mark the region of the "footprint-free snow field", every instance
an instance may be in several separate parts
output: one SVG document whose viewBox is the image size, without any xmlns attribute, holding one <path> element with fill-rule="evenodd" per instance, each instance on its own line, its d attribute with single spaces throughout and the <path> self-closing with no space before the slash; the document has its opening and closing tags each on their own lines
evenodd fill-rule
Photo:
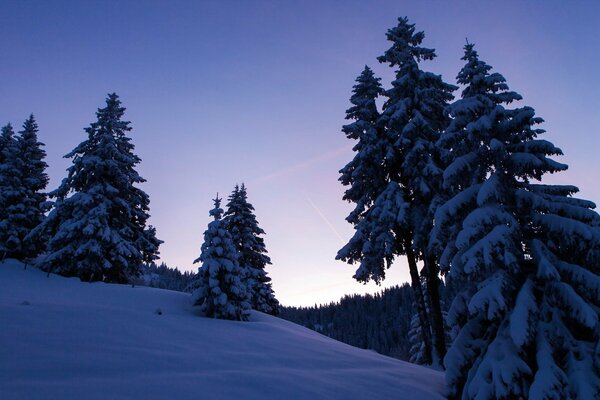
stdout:
<svg viewBox="0 0 600 400">
<path fill-rule="evenodd" d="M 443 375 L 438 372 L 346 345 L 289 322 L 253 311 L 251 322 L 233 322 L 200 317 L 192 306 L 190 294 L 158 289 L 99 283 L 84 283 L 75 278 L 68 279 L 29 268 L 15 261 L 8 260 L 0 264 L 0 398 L 4 400 L 23 399 L 59 399 L 63 400 L 102 399 L 238 399 L 242 400 L 267 399 L 412 399 L 443 399 Z"/>
</svg>

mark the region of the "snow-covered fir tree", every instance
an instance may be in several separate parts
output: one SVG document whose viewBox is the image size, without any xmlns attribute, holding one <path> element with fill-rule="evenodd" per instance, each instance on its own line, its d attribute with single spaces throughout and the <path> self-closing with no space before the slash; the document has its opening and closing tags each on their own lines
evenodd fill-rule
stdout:
<svg viewBox="0 0 600 400">
<path fill-rule="evenodd" d="M 29 118 L 24 122 L 23 127 L 17 140 L 19 151 L 19 156 L 21 159 L 24 194 L 22 201 L 25 217 L 23 221 L 25 226 L 22 226 L 23 238 L 44 220 L 46 211 L 48 210 L 47 197 L 45 190 L 48 183 L 48 176 L 45 171 L 48 166 L 44 160 L 46 154 L 43 148 L 44 144 L 38 141 L 38 126 L 32 113 Z M 41 237 L 39 241 L 23 241 L 23 253 L 26 258 L 34 258 L 42 252 L 45 248 L 45 240 Z"/>
<path fill-rule="evenodd" d="M 8 124 L 2 128 L 0 136 L 0 255 L 3 260 L 6 257 L 21 259 L 23 255 L 23 246 L 24 228 L 26 216 L 23 201 L 25 194 L 25 189 L 23 185 L 23 161 L 19 154 L 19 149 L 18 142 L 11 124 Z"/>
<path fill-rule="evenodd" d="M 142 264 L 154 261 L 161 241 L 156 238 L 154 228 L 147 225 L 149 206 L 149 196 L 135 185 L 145 182 L 135 169 L 141 161 L 133 152 L 134 146 L 126 135 L 131 129 L 130 122 L 122 120 L 125 109 L 114 92 L 106 100 L 106 107 L 97 110 L 97 120 L 85 129 L 89 137 L 64 157 L 73 159 L 73 165 L 67 169 L 68 175 L 57 190 L 48 194 L 56 200 L 52 210 L 42 224 L 32 231 L 30 237 L 34 238 L 39 235 L 48 235 L 47 253 L 41 261 L 41 267 L 46 270 L 68 276 L 77 276 L 86 281 L 128 282 L 138 275 Z"/>
<path fill-rule="evenodd" d="M 445 189 L 453 195 L 437 210 L 431 244 L 440 257 L 442 268 L 463 286 L 449 310 L 449 322 L 458 326 L 458 334 L 446 356 L 446 378 L 452 399 L 591 399 L 600 397 L 600 219 L 591 202 L 574 198 L 575 187 L 531 183 L 541 179 L 544 174 L 565 170 L 567 166 L 548 158 L 563 153 L 550 142 L 536 138 L 545 131 L 536 127 L 542 121 L 530 107 L 507 108 L 507 104 L 522 97 L 509 90 L 504 78 L 480 59 L 472 44 L 467 44 L 463 58 L 467 63 L 458 75 L 458 83 L 465 86 L 461 98 L 448 107 L 453 121 L 438 142 L 448 151 L 449 164 L 444 173 Z"/>
<path fill-rule="evenodd" d="M 244 321 L 248 320 L 251 307 L 251 296 L 243 282 L 244 273 L 238 262 L 238 252 L 230 234 L 222 219 L 223 211 L 220 207 L 221 199 L 217 196 L 214 200 L 214 208 L 208 213 L 215 219 L 208 224 L 208 228 L 204 233 L 204 241 L 201 247 L 201 256 L 193 262 L 196 263 L 201 262 L 194 287 L 193 297 L 195 305 L 200 305 L 203 313 L 208 317 Z"/>
<path fill-rule="evenodd" d="M 357 141 L 352 150 L 356 153 L 353 159 L 339 171 L 341 175 L 339 181 L 345 186 L 349 186 L 345 191 L 343 199 L 356 204 L 355 208 L 345 220 L 355 225 L 363 218 L 365 210 L 369 208 L 386 186 L 386 176 L 380 165 L 385 156 L 386 147 L 380 130 L 377 126 L 380 115 L 377 109 L 376 100 L 383 92 L 380 83 L 380 78 L 376 78 L 370 67 L 366 66 L 356 80 L 350 100 L 352 106 L 346 112 L 346 119 L 353 120 L 350 124 L 344 125 L 342 129 L 348 139 Z M 385 272 L 380 273 L 384 277 Z"/>
<path fill-rule="evenodd" d="M 252 204 L 248 202 L 246 186 L 242 183 L 241 187 L 236 185 L 229 199 L 223 220 L 223 224 L 229 232 L 238 253 L 238 262 L 244 273 L 244 282 L 251 296 L 252 309 L 276 316 L 279 312 L 279 303 L 275 296 L 272 288 L 271 279 L 267 274 L 265 267 L 271 264 L 270 258 L 266 255 L 267 251 L 265 246 L 264 239 L 260 236 L 265 234 L 264 230 L 259 227 Z"/>
<path fill-rule="evenodd" d="M 428 363 L 440 364 L 445 351 L 442 314 L 439 304 L 439 273 L 436 262 L 427 251 L 428 237 L 432 224 L 434 211 L 437 204 L 434 200 L 441 183 L 442 168 L 435 144 L 448 122 L 444 109 L 453 96 L 454 86 L 443 82 L 440 76 L 421 70 L 418 63 L 435 58 L 434 50 L 419 46 L 424 38 L 423 32 L 415 32 L 415 27 L 405 18 L 399 18 L 397 26 L 387 31 L 387 38 L 393 44 L 378 60 L 396 68 L 396 76 L 391 88 L 383 93 L 387 100 L 377 121 L 372 121 L 377 112 L 373 99 L 377 94 L 377 81 L 372 79 L 366 83 L 374 89 L 366 90 L 360 80 L 354 91 L 355 96 L 362 94 L 363 99 L 354 99 L 353 104 L 368 104 L 367 113 L 348 112 L 348 118 L 354 119 L 359 126 L 358 132 L 367 131 L 380 138 L 377 145 L 357 146 L 359 153 L 355 158 L 372 175 L 371 179 L 378 193 L 374 196 L 363 189 L 361 180 L 355 180 L 357 196 L 347 199 L 357 202 L 357 207 L 348 219 L 355 224 L 356 233 L 350 241 L 338 254 L 338 259 L 361 263 L 355 276 L 360 281 L 381 280 L 396 255 L 403 255 L 407 257 L 415 299 L 421 322 Z M 426 312 L 417 264 L 421 259 L 424 263 L 432 301 L 431 318 Z M 355 186 L 352 175 L 348 176 L 355 168 L 352 163 L 342 170 L 342 182 Z M 367 169 L 377 165 L 376 172 Z M 370 153 L 364 152 L 363 147 L 369 149 Z"/>
</svg>

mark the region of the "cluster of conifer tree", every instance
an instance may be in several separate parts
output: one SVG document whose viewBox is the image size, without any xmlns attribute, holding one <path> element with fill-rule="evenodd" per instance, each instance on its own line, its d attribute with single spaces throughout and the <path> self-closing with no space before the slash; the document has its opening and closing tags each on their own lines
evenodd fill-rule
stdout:
<svg viewBox="0 0 600 400">
<path fill-rule="evenodd" d="M 209 213 L 213 218 L 204 234 L 204 241 L 201 247 L 201 255 L 193 263 L 201 263 L 197 276 L 192 288 L 195 304 L 199 305 L 206 316 L 217 318 L 246 321 L 251 309 L 274 315 L 279 314 L 279 303 L 275 297 L 270 280 L 265 270 L 266 265 L 271 264 L 263 239 L 260 235 L 266 233 L 259 226 L 254 213 L 254 207 L 247 200 L 246 186 L 242 183 L 241 187 L 236 185 L 229 199 L 226 213 L 220 207 L 221 199 L 217 196 L 214 200 L 214 207 Z"/>
<path fill-rule="evenodd" d="M 131 129 L 130 122 L 122 120 L 125 111 L 117 95 L 113 93 L 106 100 L 106 107 L 97 110 L 97 120 L 85 129 L 88 137 L 66 156 L 74 162 L 67 170 L 68 174 L 57 189 L 46 194 L 45 190 L 48 180 L 45 170 L 43 144 L 37 140 L 38 127 L 32 115 L 25 123 L 19 137 L 14 138 L 10 124 L 3 128 L 0 147 L 0 244 L 3 255 L 25 261 L 36 259 L 37 266 L 46 271 L 68 276 L 76 276 L 86 281 L 131 282 L 140 274 L 142 265 L 156 259 L 160 242 L 152 226 L 147 226 L 149 203 L 148 195 L 135 185 L 145 181 L 134 168 L 142 161 L 133 152 L 134 146 L 126 135 Z"/>
<path fill-rule="evenodd" d="M 7 257 L 22 260 L 34 259 L 43 249 L 43 243 L 32 239 L 26 238 L 30 231 L 41 223 L 48 208 L 47 197 L 44 191 L 48 182 L 48 177 L 45 171 L 47 164 L 43 161 L 46 155 L 43 149 L 44 144 L 38 141 L 38 126 L 32 114 L 25 122 L 17 137 L 10 123 L 3 127 L 0 137 L 0 251 L 2 259 Z"/>
<path fill-rule="evenodd" d="M 361 282 L 384 280 L 386 271 L 398 256 L 405 256 L 409 267 L 423 354 L 422 362 L 445 367 L 450 398 L 475 399 L 503 399 L 598 398 L 600 394 L 600 219 L 593 203 L 573 196 L 579 189 L 570 185 L 551 185 L 539 183 L 544 175 L 565 170 L 567 166 L 550 158 L 563 153 L 549 141 L 537 138 L 545 132 L 538 125 L 543 122 L 530 106 L 510 106 L 523 98 L 509 89 L 504 77 L 480 59 L 472 43 L 464 46 L 464 65 L 456 79 L 462 90 L 460 97 L 454 101 L 455 86 L 445 83 L 440 76 L 421 69 L 421 64 L 436 57 L 434 50 L 420 46 L 425 36 L 404 18 L 400 18 L 397 25 L 386 33 L 392 45 L 378 60 L 395 69 L 395 78 L 386 91 L 367 66 L 357 79 L 346 118 L 353 121 L 342 129 L 348 138 L 356 141 L 354 159 L 340 171 L 342 184 L 348 187 L 343 198 L 357 205 L 347 218 L 356 232 L 336 258 L 359 265 L 354 277 Z M 458 288 L 445 321 L 440 298 L 440 271 Z M 375 102 L 380 96 L 385 99 L 381 112 Z M 454 333 L 449 341 L 446 326 Z"/>
<path fill-rule="evenodd" d="M 85 281 L 100 281 L 120 283 L 141 282 L 171 289 L 194 291 L 194 298 L 208 316 L 246 321 L 251 308 L 274 315 L 280 311 L 264 266 L 271 264 L 262 238 L 263 230 L 258 226 L 253 207 L 247 200 L 246 186 L 236 187 L 231 195 L 223 220 L 220 199 L 215 199 L 215 209 L 209 213 L 216 219 L 207 228 L 201 256 L 194 262 L 203 262 L 196 276 L 154 265 L 160 243 L 152 226 L 147 226 L 150 197 L 136 185 L 146 181 L 135 170 L 141 159 L 133 152 L 134 146 L 127 134 L 131 129 L 129 122 L 122 119 L 125 109 L 115 93 L 107 95 L 106 106 L 97 111 L 97 120 L 85 129 L 88 137 L 65 157 L 74 159 L 67 176 L 56 190 L 45 193 L 47 182 L 45 153 L 37 137 L 38 127 L 32 114 L 25 122 L 22 129 L 16 137 L 10 124 L 5 126 L 0 137 L 0 249 L 2 256 L 27 261 L 34 260 L 41 269 L 66 276 L 76 276 Z"/>
</svg>

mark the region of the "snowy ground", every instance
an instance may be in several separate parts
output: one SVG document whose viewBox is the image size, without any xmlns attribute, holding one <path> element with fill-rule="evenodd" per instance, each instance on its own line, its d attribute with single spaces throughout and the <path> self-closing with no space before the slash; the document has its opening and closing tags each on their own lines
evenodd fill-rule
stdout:
<svg viewBox="0 0 600 400">
<path fill-rule="evenodd" d="M 245 400 L 264 399 L 442 399 L 443 377 L 441 373 L 345 345 L 287 321 L 257 313 L 246 323 L 208 319 L 197 316 L 191 306 L 189 295 L 160 289 L 98 283 L 90 284 L 43 273 L 12 261 L 0 264 L 0 400 L 23 399 L 241 399 Z"/>
</svg>

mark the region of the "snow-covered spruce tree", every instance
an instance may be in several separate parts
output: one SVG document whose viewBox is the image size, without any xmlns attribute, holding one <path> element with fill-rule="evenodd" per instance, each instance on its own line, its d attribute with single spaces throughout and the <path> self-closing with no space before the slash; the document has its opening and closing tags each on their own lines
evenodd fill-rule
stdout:
<svg viewBox="0 0 600 400">
<path fill-rule="evenodd" d="M 396 239 L 392 233 L 395 225 L 404 221 L 404 209 L 406 205 L 403 200 L 399 185 L 394 182 L 388 183 L 388 175 L 384 165 L 388 143 L 379 124 L 380 116 L 375 100 L 384 93 L 380 83 L 380 78 L 376 78 L 369 67 L 365 66 L 361 74 L 357 77 L 350 100 L 352 106 L 346 112 L 346 119 L 354 121 L 341 128 L 348 138 L 357 141 L 353 149 L 356 153 L 353 159 L 340 170 L 340 180 L 344 186 L 349 186 L 344 193 L 344 200 L 355 203 L 355 208 L 345 220 L 354 225 L 355 233 L 348 243 L 337 254 L 336 259 L 359 265 L 354 276 L 356 280 L 365 283 L 372 279 L 379 284 L 385 277 L 385 271 L 391 264 L 396 254 Z"/>
<path fill-rule="evenodd" d="M 224 225 L 221 218 L 223 211 L 220 207 L 221 199 L 217 196 L 214 200 L 214 208 L 208 213 L 214 218 L 204 233 L 204 241 L 201 247 L 201 256 L 193 262 L 202 264 L 198 271 L 196 282 L 192 285 L 195 289 L 193 293 L 194 303 L 200 306 L 205 316 L 214 318 L 245 321 L 249 319 L 249 312 L 251 308 L 250 295 L 243 281 L 243 271 L 238 262 L 238 253 L 228 230 Z"/>
<path fill-rule="evenodd" d="M 46 211 L 48 210 L 47 197 L 45 190 L 48 183 L 48 177 L 45 171 L 48 166 L 44 160 L 46 154 L 43 148 L 44 144 L 38 141 L 38 126 L 32 113 L 29 118 L 24 122 L 23 127 L 17 140 L 19 151 L 19 155 L 22 161 L 22 172 L 24 192 L 24 197 L 22 203 L 24 207 L 24 226 L 22 226 L 23 235 L 22 239 L 44 220 Z M 45 239 L 37 238 L 41 240 L 33 241 L 23 241 L 23 253 L 26 258 L 34 258 L 45 250 Z"/>
<path fill-rule="evenodd" d="M 345 186 L 350 186 L 345 191 L 343 199 L 356 204 L 355 208 L 346 219 L 350 223 L 356 225 L 364 216 L 365 210 L 369 208 L 386 186 L 386 177 L 382 167 L 382 162 L 385 156 L 386 145 L 380 129 L 376 126 L 380 115 L 377 109 L 376 100 L 383 92 L 380 83 L 380 78 L 376 78 L 370 67 L 366 66 L 357 78 L 350 101 L 352 105 L 346 112 L 346 118 L 354 122 L 341 127 L 347 138 L 357 142 L 352 150 L 356 153 L 353 159 L 339 171 L 341 175 L 339 181 Z"/>
<path fill-rule="evenodd" d="M 359 267 L 354 276 L 358 281 L 367 282 L 372 279 L 379 284 L 385 277 L 385 270 L 394 259 L 394 238 L 389 232 L 396 218 L 393 211 L 388 216 L 388 223 L 384 226 L 375 224 L 377 219 L 381 220 L 382 211 L 375 207 L 375 200 L 381 198 L 377 206 L 382 206 L 381 194 L 386 190 L 387 178 L 383 165 L 387 146 L 381 130 L 377 125 L 380 115 L 377 109 L 376 100 L 383 92 L 380 83 L 380 78 L 376 78 L 370 67 L 366 66 L 356 80 L 350 100 L 352 106 L 346 112 L 346 119 L 353 120 L 350 124 L 344 125 L 342 130 L 348 138 L 357 141 L 353 149 L 356 153 L 353 159 L 339 171 L 341 175 L 339 179 L 344 186 L 350 186 L 344 193 L 344 200 L 355 203 L 355 208 L 345 220 L 354 225 L 356 232 L 350 240 L 338 253 L 336 257 L 351 264 L 359 263 Z M 393 185 L 387 190 L 392 194 L 397 185 Z M 373 230 L 377 227 L 381 228 L 377 233 Z"/>
<path fill-rule="evenodd" d="M 23 200 L 25 194 L 25 190 L 23 186 L 23 169 L 22 160 L 19 154 L 19 148 L 17 140 L 14 135 L 14 131 L 10 123 L 2 128 L 0 136 L 0 253 L 2 261 L 5 257 L 21 259 L 23 255 L 23 251 L 22 240 L 24 236 L 23 229 L 25 217 L 25 207 Z"/>
<path fill-rule="evenodd" d="M 243 183 L 240 187 L 236 185 L 230 197 L 223 220 L 223 224 L 229 232 L 238 253 L 238 262 L 244 273 L 243 280 L 251 296 L 252 309 L 276 316 L 279 312 L 279 302 L 275 297 L 272 287 L 271 280 L 264 268 L 271 263 L 270 258 L 266 255 L 267 251 L 264 243 L 264 239 L 259 236 L 265 234 L 264 230 L 259 227 L 252 204 L 247 201 L 247 190 Z"/>
<path fill-rule="evenodd" d="M 439 303 L 439 272 L 436 261 L 427 251 L 428 237 L 437 203 L 433 200 L 441 184 L 442 171 L 435 143 L 448 122 L 444 109 L 453 96 L 454 86 L 444 83 L 439 75 L 421 71 L 419 62 L 434 59 L 435 50 L 419 47 L 424 37 L 423 32 L 415 32 L 415 27 L 405 18 L 399 18 L 397 26 L 387 31 L 387 37 L 393 44 L 378 60 L 398 69 L 392 87 L 383 93 L 387 98 L 381 115 L 376 122 L 367 120 L 374 128 L 373 132 L 383 130 L 378 135 L 382 149 L 375 145 L 368 163 L 361 161 L 364 165 L 376 166 L 379 171 L 371 178 L 378 187 L 384 181 L 375 197 L 365 197 L 366 201 L 362 204 L 357 202 L 357 209 L 349 218 L 356 221 L 354 238 L 338 253 L 338 258 L 350 262 L 361 262 L 355 277 L 364 282 L 372 279 L 378 281 L 384 278 L 384 271 L 398 254 L 407 256 L 416 303 L 422 326 L 427 363 L 440 364 L 445 351 L 443 320 Z M 417 264 L 421 259 L 424 263 L 432 302 L 431 319 L 426 311 Z M 348 117 L 358 121 L 363 119 L 362 115 L 349 113 Z M 342 175 L 342 183 L 355 184 Z M 432 339 L 436 351 L 432 353 Z M 372 112 L 377 112 L 373 102 Z"/>
<path fill-rule="evenodd" d="M 431 244 L 440 257 L 442 268 L 463 286 L 449 310 L 449 323 L 458 325 L 459 331 L 445 359 L 447 381 L 452 399 L 591 399 L 600 397 L 600 276 L 600 217 L 593 211 L 594 203 L 571 197 L 576 187 L 535 184 L 530 180 L 540 180 L 544 174 L 563 170 L 568 167 L 547 157 L 562 154 L 552 143 L 536 138 L 545 131 L 534 126 L 542 122 L 531 107 L 508 109 L 503 106 L 522 97 L 510 91 L 501 74 L 490 73 L 491 67 L 480 60 L 471 43 L 465 47 L 465 65 L 458 76 L 458 82 L 465 86 L 461 99 L 449 106 L 452 122 L 439 141 L 448 150 L 451 160 L 444 173 L 444 186 L 453 196 L 437 210 Z"/>
<path fill-rule="evenodd" d="M 161 241 L 156 238 L 154 228 L 146 225 L 149 215 L 149 199 L 147 194 L 135 186 L 145 181 L 134 169 L 141 159 L 133 153 L 134 146 L 126 135 L 131 129 L 130 122 L 122 120 L 125 109 L 115 93 L 108 95 L 105 107 L 97 111 L 97 120 L 85 129 L 89 137 L 64 157 L 73 158 L 73 165 L 68 168 L 68 175 L 62 182 L 59 188 L 48 195 L 57 199 L 53 209 L 43 223 L 33 230 L 30 237 L 34 238 L 38 235 L 48 235 L 47 253 L 41 261 L 41 268 L 67 276 L 79 276 L 83 281 L 128 282 L 138 275 L 142 264 L 150 262 L 157 258 L 158 248 Z"/>
</svg>

